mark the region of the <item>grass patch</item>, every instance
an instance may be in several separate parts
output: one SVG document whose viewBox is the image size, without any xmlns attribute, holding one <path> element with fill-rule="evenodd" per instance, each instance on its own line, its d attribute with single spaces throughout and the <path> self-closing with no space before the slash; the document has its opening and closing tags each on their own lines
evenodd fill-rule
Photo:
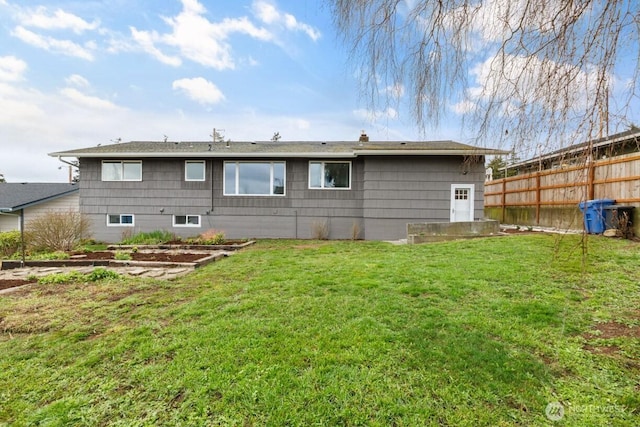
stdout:
<svg viewBox="0 0 640 427">
<path fill-rule="evenodd" d="M 175 281 L 131 280 L 45 284 L 0 297 L 0 423 L 64 425 L 377 425 L 551 425 L 544 411 L 549 402 L 561 402 L 565 413 L 559 425 L 638 425 L 640 420 L 638 394 L 640 382 L 639 348 L 640 307 L 640 246 L 626 241 L 589 238 L 590 257 L 583 259 L 578 236 L 529 235 L 413 246 L 395 246 L 380 242 L 262 241 L 221 262 L 209 265 Z"/>
</svg>

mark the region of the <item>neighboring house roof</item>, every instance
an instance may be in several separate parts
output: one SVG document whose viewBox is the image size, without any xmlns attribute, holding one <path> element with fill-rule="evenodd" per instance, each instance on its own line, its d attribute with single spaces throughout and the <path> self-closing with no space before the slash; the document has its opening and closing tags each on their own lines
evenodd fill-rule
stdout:
<svg viewBox="0 0 640 427">
<path fill-rule="evenodd" d="M 507 151 L 472 146 L 452 141 L 428 141 L 418 142 L 402 141 L 374 142 L 364 141 L 298 142 L 294 141 L 224 142 L 171 142 L 136 141 L 50 153 L 51 157 L 102 158 L 172 157 L 210 158 L 221 157 L 255 158 L 270 156 L 287 157 L 291 158 L 298 157 L 355 157 L 365 155 L 429 155 L 433 156 L 454 155 L 478 155 L 507 154 Z"/>
<path fill-rule="evenodd" d="M 625 146 L 636 151 L 640 151 L 640 128 L 632 126 L 629 130 L 602 138 L 572 145 L 546 154 L 522 161 L 511 164 L 506 168 L 520 168 L 532 165 L 538 165 L 539 162 L 546 162 L 566 158 L 574 157 L 582 155 L 588 150 L 592 150 L 593 153 L 606 153 L 609 149 L 614 150 L 616 147 Z"/>
<path fill-rule="evenodd" d="M 16 211 L 49 201 L 77 192 L 79 189 L 78 184 L 72 183 L 0 183 L 0 212 L 9 212 Z"/>
</svg>

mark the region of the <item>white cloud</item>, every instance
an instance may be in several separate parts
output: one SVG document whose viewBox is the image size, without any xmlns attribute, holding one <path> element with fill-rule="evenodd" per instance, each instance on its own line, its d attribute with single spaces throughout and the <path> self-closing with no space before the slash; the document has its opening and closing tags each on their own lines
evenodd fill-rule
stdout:
<svg viewBox="0 0 640 427">
<path fill-rule="evenodd" d="M 46 36 L 42 36 L 27 29 L 21 26 L 17 26 L 12 32 L 11 34 L 26 43 L 45 50 L 83 59 L 90 61 L 94 59 L 93 53 L 90 51 L 95 49 L 95 44 L 89 43 L 83 47 L 83 46 L 69 40 L 61 40 Z"/>
<path fill-rule="evenodd" d="M 0 58 L 0 81 L 18 81 L 23 79 L 23 74 L 26 70 L 27 66 L 26 62 L 14 56 L 5 56 Z"/>
<path fill-rule="evenodd" d="M 398 119 L 398 111 L 393 108 L 389 107 L 384 110 L 378 110 L 374 111 L 366 109 L 358 109 L 353 111 L 354 116 L 362 120 L 371 121 L 373 122 L 377 120 L 384 119 Z"/>
<path fill-rule="evenodd" d="M 96 97 L 84 94 L 77 89 L 73 88 L 64 88 L 60 90 L 60 94 L 70 100 L 77 105 L 94 110 L 114 110 L 118 108 L 116 105 L 109 101 Z"/>
<path fill-rule="evenodd" d="M 476 64 L 470 71 L 470 75 L 476 83 L 466 91 L 466 99 L 450 106 L 451 110 L 460 115 L 474 110 L 478 104 L 490 102 L 501 107 L 499 112 L 506 116 L 522 113 L 522 108 L 540 108 L 549 112 L 568 108 L 585 109 L 589 103 L 589 97 L 594 94 L 600 77 L 596 70 L 583 71 L 577 67 L 535 57 L 530 57 L 507 55 L 496 55 Z M 615 76 L 607 76 L 607 81 L 615 81 Z"/>
<path fill-rule="evenodd" d="M 0 82 L 0 109 L 3 113 L 0 116 L 0 123 L 3 127 L 3 132 L 9 132 L 11 127 L 24 127 L 25 129 L 41 120 L 46 119 L 46 115 L 40 105 L 40 100 L 43 95 L 34 90 L 28 90 L 12 84 L 8 84 Z"/>
<path fill-rule="evenodd" d="M 144 31 L 131 28 L 132 35 L 142 49 L 161 61 L 170 65 L 179 65 L 179 59 L 162 52 L 156 45 L 163 45 L 177 49 L 183 57 L 205 66 L 220 70 L 233 69 L 235 64 L 231 54 L 231 46 L 227 41 L 230 35 L 235 33 L 244 34 L 257 39 L 267 41 L 272 39 L 272 35 L 265 29 L 256 27 L 245 17 L 234 19 L 225 19 L 219 23 L 213 23 L 203 16 L 207 10 L 196 0 L 182 0 L 183 9 L 176 17 L 164 17 L 163 19 L 172 29 L 172 33 L 160 34 L 154 31 Z"/>
<path fill-rule="evenodd" d="M 187 78 L 174 81 L 171 87 L 175 90 L 179 90 L 191 99 L 204 105 L 207 104 L 217 104 L 225 99 L 224 95 L 215 84 L 212 83 L 201 77 L 188 79 Z"/>
<path fill-rule="evenodd" d="M 48 30 L 70 30 L 77 34 L 87 31 L 96 30 L 100 25 L 99 19 L 89 22 L 75 15 L 59 9 L 52 13 L 49 12 L 46 7 L 40 6 L 34 10 L 22 12 L 18 17 L 22 26 L 33 27 Z"/>
<path fill-rule="evenodd" d="M 475 109 L 476 105 L 475 103 L 469 100 L 464 100 L 457 103 L 452 104 L 450 105 L 450 109 L 455 113 L 461 115 L 463 115 L 471 112 Z"/>
<path fill-rule="evenodd" d="M 269 25 L 280 25 L 291 31 L 299 31 L 303 32 L 314 41 L 317 41 L 321 36 L 321 32 L 309 25 L 298 21 L 296 17 L 290 14 L 280 12 L 273 3 L 263 0 L 258 0 L 254 2 L 252 7 L 256 16 L 263 22 Z"/>
<path fill-rule="evenodd" d="M 179 66 L 183 63 L 179 57 L 166 55 L 154 46 L 154 40 L 161 39 L 156 32 L 139 31 L 132 27 L 130 29 L 132 37 L 144 51 L 161 62 L 168 65 L 175 66 Z"/>
<path fill-rule="evenodd" d="M 71 75 L 65 79 L 65 81 L 68 85 L 78 87 L 89 87 L 90 85 L 89 81 L 85 78 L 77 74 L 73 74 Z"/>
<path fill-rule="evenodd" d="M 400 84 L 393 84 L 395 85 L 390 85 L 385 88 L 384 92 L 389 95 L 393 98 L 396 99 L 400 99 L 403 95 L 404 97 L 405 89 L 404 85 Z"/>
</svg>

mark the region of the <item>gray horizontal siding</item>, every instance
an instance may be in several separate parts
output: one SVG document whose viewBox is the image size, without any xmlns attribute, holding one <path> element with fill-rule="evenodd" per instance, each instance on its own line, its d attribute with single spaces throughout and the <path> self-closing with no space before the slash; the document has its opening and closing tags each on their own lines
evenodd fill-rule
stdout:
<svg viewBox="0 0 640 427">
<path fill-rule="evenodd" d="M 223 160 L 215 159 L 206 161 L 206 180 L 202 182 L 184 182 L 184 159 L 140 159 L 143 163 L 143 180 L 138 182 L 101 182 L 101 164 L 100 160 L 80 159 L 80 189 L 81 211 L 90 217 L 94 225 L 94 237 L 99 240 L 118 241 L 125 234 L 143 231 L 168 230 L 185 237 L 194 236 L 210 228 L 223 230 L 229 238 L 263 237 L 312 238 L 319 224 L 327 223 L 330 238 L 342 239 L 351 238 L 356 230 L 360 230 L 359 237 L 370 239 L 396 239 L 406 237 L 406 223 L 449 219 L 451 183 L 476 183 L 475 209 L 481 213 L 483 209 L 482 186 L 485 167 L 481 164 L 474 166 L 463 175 L 460 159 L 453 157 L 426 158 L 422 157 L 383 158 L 369 157 L 352 159 L 352 181 L 350 190 L 308 188 L 308 159 L 286 159 L 286 194 L 282 196 L 223 196 Z M 135 227 L 106 227 L 106 216 L 108 214 L 135 214 Z M 201 215 L 202 223 L 200 227 L 172 227 L 172 215 Z M 265 158 L 265 161 L 280 160 Z"/>
</svg>

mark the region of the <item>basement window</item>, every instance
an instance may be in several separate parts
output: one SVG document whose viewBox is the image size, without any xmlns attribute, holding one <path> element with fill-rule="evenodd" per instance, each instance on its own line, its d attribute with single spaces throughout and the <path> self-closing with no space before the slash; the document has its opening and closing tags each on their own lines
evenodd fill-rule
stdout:
<svg viewBox="0 0 640 427">
<path fill-rule="evenodd" d="M 107 226 L 115 226 L 134 227 L 134 214 L 107 214 Z"/>
<path fill-rule="evenodd" d="M 173 215 L 173 227 L 200 227 L 201 221 L 200 215 Z"/>
</svg>

